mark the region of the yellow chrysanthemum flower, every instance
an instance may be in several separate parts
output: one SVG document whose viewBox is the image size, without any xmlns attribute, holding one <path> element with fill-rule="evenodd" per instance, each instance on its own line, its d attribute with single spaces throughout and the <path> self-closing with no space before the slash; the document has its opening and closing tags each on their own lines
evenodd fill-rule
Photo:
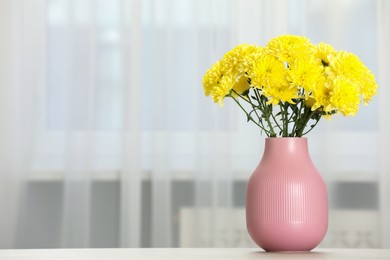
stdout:
<svg viewBox="0 0 390 260">
<path fill-rule="evenodd" d="M 257 59 L 259 59 L 264 53 L 264 48 L 262 47 L 256 46 L 256 48 L 252 48 L 250 51 L 246 52 L 237 68 L 237 73 L 240 76 L 244 74 L 247 75 L 250 70 L 252 69 L 253 65 Z"/>
<path fill-rule="evenodd" d="M 269 53 L 277 57 L 282 61 L 288 63 L 289 65 L 299 58 L 310 56 L 315 53 L 314 45 L 311 44 L 308 38 L 302 36 L 288 35 L 284 35 L 277 37 L 270 40 L 267 45 L 266 48 Z"/>
<path fill-rule="evenodd" d="M 251 69 L 248 73 L 251 80 L 251 84 L 256 87 L 261 89 L 276 86 L 286 86 L 288 85 L 286 80 L 287 70 L 285 67 L 283 62 L 279 60 L 274 56 L 268 54 L 264 54 L 257 59 L 254 63 Z"/>
<path fill-rule="evenodd" d="M 307 99 L 312 92 L 320 85 L 323 85 L 325 80 L 321 67 L 319 66 L 313 58 L 302 58 L 298 59 L 290 66 L 288 74 L 288 78 L 291 83 L 291 85 L 297 88 L 304 89 L 305 98 Z"/>
<path fill-rule="evenodd" d="M 361 81 L 360 88 L 361 88 L 360 91 L 362 95 L 363 100 L 365 105 L 368 105 L 368 102 L 371 101 L 372 97 L 376 95 L 378 86 L 377 85 L 375 80 L 375 76 L 370 72 L 369 71 L 362 75 L 363 76 L 363 80 Z"/>
<path fill-rule="evenodd" d="M 310 96 L 306 101 L 306 105 L 311 108 L 312 111 L 319 109 L 327 113 L 331 113 L 334 109 L 331 105 L 330 99 L 331 97 L 331 90 L 327 87 L 324 85 L 318 85 L 318 87 L 314 90 Z"/>
<path fill-rule="evenodd" d="M 235 82 L 235 76 L 230 73 L 226 73 L 228 74 L 223 75 L 218 84 L 211 90 L 210 94 L 215 103 L 217 103 L 222 107 L 224 103 L 224 98 L 228 95 L 229 95 Z"/>
<path fill-rule="evenodd" d="M 211 68 L 207 70 L 203 78 L 202 82 L 204 90 L 206 96 L 209 96 L 214 88 L 218 85 L 220 80 L 224 74 L 224 71 L 223 71 L 219 61 L 214 64 L 213 64 Z"/>
<path fill-rule="evenodd" d="M 376 95 L 377 86 L 374 75 L 371 72 L 361 61 L 355 54 L 343 51 L 341 51 L 336 53 L 330 60 L 329 67 L 329 74 L 334 76 L 341 75 L 347 77 L 357 85 L 360 93 L 361 94 L 365 104 L 367 105 L 374 95 Z"/>
<path fill-rule="evenodd" d="M 324 66 L 328 66 L 330 57 L 336 54 L 336 52 L 332 46 L 321 42 L 317 45 L 315 47 L 315 58 Z"/>
<path fill-rule="evenodd" d="M 350 79 L 346 77 L 341 76 L 334 79 L 332 83 L 331 91 L 330 104 L 327 109 L 337 109 L 337 111 L 342 113 L 345 116 L 355 116 L 359 108 L 360 102 L 360 94 L 357 85 L 353 83 Z"/>
<path fill-rule="evenodd" d="M 260 50 L 257 46 L 248 44 L 240 44 L 228 52 L 224 55 L 221 61 L 221 66 L 223 71 L 227 71 L 232 73 L 236 75 L 236 76 L 240 76 L 246 72 L 246 70 L 245 70 L 249 65 L 249 61 L 248 59 L 249 55 Z"/>
<path fill-rule="evenodd" d="M 309 132 L 313 126 L 307 131 L 307 123 L 313 120 L 317 124 L 321 117 L 329 119 L 335 114 L 341 113 L 345 116 L 352 116 L 356 114 L 362 101 L 367 104 L 376 93 L 378 87 L 373 74 L 360 60 L 356 55 L 345 51 L 335 51 L 332 46 L 324 43 L 313 45 L 305 36 L 283 35 L 270 40 L 265 48 L 253 45 L 243 44 L 237 46 L 225 54 L 222 59 L 213 65 L 205 74 L 202 81 L 205 94 L 211 98 L 222 107 L 225 97 L 231 97 L 246 113 L 248 121 L 252 121 L 267 133 L 268 137 L 274 137 L 278 134 L 272 125 L 283 126 L 283 131 L 278 135 L 300 137 Z M 252 112 L 259 110 L 267 123 L 262 124 L 262 118 L 252 117 Z M 246 99 L 244 103 L 249 103 L 248 110 L 241 105 L 239 97 Z M 302 109 L 303 104 L 313 112 L 308 114 L 308 109 Z M 264 106 L 264 100 L 272 106 Z M 289 103 L 288 106 L 272 107 Z"/>
<path fill-rule="evenodd" d="M 330 69 L 329 71 L 337 76 L 342 75 L 351 79 L 353 79 L 360 80 L 361 78 L 362 73 L 366 72 L 366 68 L 359 58 L 354 54 L 349 52 L 343 51 L 339 51 L 334 55 L 330 57 L 329 61 L 329 65 Z"/>
<path fill-rule="evenodd" d="M 295 99 L 299 97 L 298 94 L 298 89 L 294 87 L 290 87 L 281 85 L 276 85 L 278 86 L 271 86 L 266 89 L 264 89 L 263 93 L 268 99 L 267 104 L 271 104 L 275 106 L 279 104 L 281 102 L 287 102 L 291 104 L 295 104 L 295 102 L 291 99 Z"/>
<path fill-rule="evenodd" d="M 248 81 L 248 78 L 244 75 L 243 75 L 237 79 L 233 86 L 233 91 L 241 95 L 242 94 L 246 92 L 250 89 L 250 85 Z M 233 95 L 235 97 L 237 96 L 234 92 Z"/>
</svg>

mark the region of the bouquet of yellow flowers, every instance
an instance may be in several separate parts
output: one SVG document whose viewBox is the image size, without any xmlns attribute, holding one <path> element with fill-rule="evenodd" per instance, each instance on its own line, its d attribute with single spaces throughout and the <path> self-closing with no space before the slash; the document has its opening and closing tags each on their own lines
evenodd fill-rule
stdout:
<svg viewBox="0 0 390 260">
<path fill-rule="evenodd" d="M 333 114 L 341 113 L 345 116 L 355 116 L 362 101 L 367 105 L 376 93 L 377 85 L 374 76 L 355 54 L 344 51 L 337 51 L 330 45 L 323 43 L 316 45 L 311 44 L 308 38 L 302 36 L 284 35 L 278 37 L 271 39 L 265 47 L 243 44 L 237 46 L 228 52 L 205 73 L 203 80 L 203 85 L 206 96 L 211 96 L 214 101 L 222 106 L 226 96 L 232 98 L 245 113 L 248 121 L 252 121 L 265 132 L 268 137 L 300 137 L 310 132 L 323 116 L 330 119 Z M 309 121 L 313 123 L 307 127 Z"/>
</svg>

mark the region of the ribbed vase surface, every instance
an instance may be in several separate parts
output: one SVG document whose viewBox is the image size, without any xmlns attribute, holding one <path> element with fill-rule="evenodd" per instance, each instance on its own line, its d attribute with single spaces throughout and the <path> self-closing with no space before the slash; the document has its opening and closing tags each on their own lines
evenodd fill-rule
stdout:
<svg viewBox="0 0 390 260">
<path fill-rule="evenodd" d="M 328 197 L 325 183 L 309 156 L 307 138 L 266 138 L 263 157 L 248 182 L 246 198 L 246 216 L 248 232 L 254 241 L 262 248 L 267 251 L 309 251 L 318 245 L 326 234 L 328 223 Z"/>
</svg>

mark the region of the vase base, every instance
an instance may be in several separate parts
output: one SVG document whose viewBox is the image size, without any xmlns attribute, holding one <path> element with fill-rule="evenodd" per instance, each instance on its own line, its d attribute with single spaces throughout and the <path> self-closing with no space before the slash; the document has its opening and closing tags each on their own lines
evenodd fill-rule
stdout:
<svg viewBox="0 0 390 260">
<path fill-rule="evenodd" d="M 287 251 L 283 250 L 265 250 L 265 252 L 270 253 L 284 253 L 289 254 L 300 253 L 304 253 L 311 252 L 311 250 L 285 250 Z"/>
</svg>

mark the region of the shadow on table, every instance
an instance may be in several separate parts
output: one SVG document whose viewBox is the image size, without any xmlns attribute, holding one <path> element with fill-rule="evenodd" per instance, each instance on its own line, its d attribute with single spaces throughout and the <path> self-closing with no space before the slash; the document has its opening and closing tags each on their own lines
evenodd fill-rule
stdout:
<svg viewBox="0 0 390 260">
<path fill-rule="evenodd" d="M 283 256 L 288 256 L 290 260 L 295 258 L 298 259 L 310 258 L 308 259 L 325 259 L 321 257 L 328 255 L 324 252 L 315 252 L 309 251 L 311 252 L 303 251 L 293 251 L 273 252 L 259 251 L 261 250 L 253 252 L 250 254 L 255 254 L 261 256 L 263 256 L 269 258 L 273 258 L 277 259 Z"/>
</svg>

